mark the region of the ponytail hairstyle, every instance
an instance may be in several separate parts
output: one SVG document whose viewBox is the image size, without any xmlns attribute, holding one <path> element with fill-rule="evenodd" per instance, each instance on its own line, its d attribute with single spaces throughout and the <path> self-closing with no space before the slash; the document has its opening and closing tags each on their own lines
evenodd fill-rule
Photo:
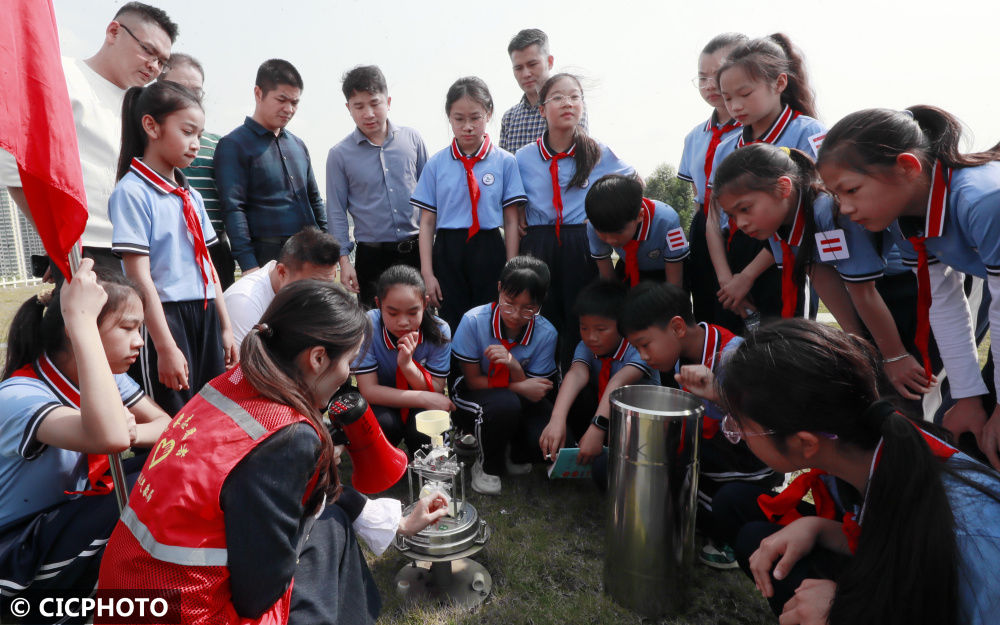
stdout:
<svg viewBox="0 0 1000 625">
<path fill-rule="evenodd" d="M 322 421 L 321 411 L 316 408 L 311 390 L 305 383 L 295 360 L 302 351 L 317 346 L 324 346 L 330 359 L 335 362 L 348 355 L 360 344 L 370 341 L 371 324 L 354 297 L 338 286 L 324 281 L 309 279 L 291 283 L 280 290 L 257 324 L 245 337 L 241 346 L 241 366 L 247 381 L 267 399 L 290 407 L 308 418 L 315 425 L 321 439 L 321 449 L 317 464 L 319 474 L 315 489 L 306 505 L 307 510 L 317 510 L 326 494 L 328 501 L 334 500 L 341 491 L 330 434 Z"/>
<path fill-rule="evenodd" d="M 61 309 L 60 287 L 49 293 L 31 297 L 19 307 L 8 330 L 6 359 L 1 380 L 7 379 L 17 370 L 35 361 L 44 353 L 53 357 L 67 349 L 71 349 L 65 330 L 65 325 Z M 98 282 L 107 293 L 107 299 L 97 318 L 98 328 L 110 316 L 123 307 L 131 296 L 143 301 L 142 293 L 133 282 L 120 273 L 95 266 Z"/>
<path fill-rule="evenodd" d="M 601 158 L 601 148 L 597 141 L 590 137 L 582 126 L 578 124 L 574 130 L 573 142 L 577 146 L 573 157 L 576 166 L 574 175 L 566 186 L 584 188 L 593 169 Z M 544 106 L 548 93 L 556 83 L 563 79 L 568 79 L 574 81 L 582 94 L 583 90 L 579 77 L 568 73 L 559 73 L 550 77 L 543 85 L 539 92 L 539 100 L 540 106 Z M 548 129 L 543 136 L 548 137 Z"/>
<path fill-rule="evenodd" d="M 446 115 L 450 115 L 450 111 L 454 103 L 463 97 L 467 97 L 479 104 L 484 108 L 488 116 L 492 116 L 494 108 L 493 100 L 489 90 L 485 82 L 480 78 L 473 76 L 460 78 L 453 83 L 449 89 L 446 96 Z"/>
<path fill-rule="evenodd" d="M 960 121 L 945 110 L 930 105 L 916 105 L 902 111 L 887 109 L 868 109 L 853 113 L 840 120 L 828 132 L 818 153 L 818 166 L 836 162 L 862 174 L 872 175 L 876 169 L 892 166 L 900 153 L 909 152 L 918 156 L 929 171 L 936 159 L 947 167 L 954 169 L 979 166 L 1000 159 L 1000 144 L 984 152 L 962 154 L 959 149 L 963 128 Z"/>
<path fill-rule="evenodd" d="M 802 208 L 805 214 L 805 227 L 801 244 L 795 260 L 794 277 L 797 285 L 802 285 L 807 271 L 812 264 L 815 248 L 815 233 L 814 204 L 823 189 L 815 164 L 804 152 L 793 148 L 783 148 L 764 143 L 755 143 L 736 150 L 726 157 L 716 169 L 711 202 L 719 209 L 718 198 L 725 193 L 744 193 L 752 191 L 761 191 L 771 194 L 775 194 L 778 178 L 786 176 L 791 179 L 795 190 L 801 198 Z"/>
<path fill-rule="evenodd" d="M 422 302 L 425 301 L 427 293 L 425 284 L 418 270 L 408 265 L 399 264 L 388 267 L 379 277 L 376 290 L 378 299 L 382 302 L 393 286 L 401 285 L 412 287 L 418 290 Z M 435 345 L 442 345 L 448 341 L 438 322 L 438 319 L 425 308 L 421 318 L 420 330 L 425 340 Z"/>
<path fill-rule="evenodd" d="M 815 99 L 814 93 L 809 84 L 803 57 L 800 50 L 794 46 L 786 35 L 780 32 L 766 37 L 752 40 L 731 50 L 717 73 L 717 82 L 725 71 L 737 67 L 742 68 L 752 80 L 773 83 L 783 72 L 787 77 L 787 86 L 781 94 L 781 103 L 786 104 L 799 113 L 816 118 Z"/>
<path fill-rule="evenodd" d="M 143 156 L 147 147 L 149 138 L 142 124 L 144 116 L 149 115 L 158 123 L 162 124 L 167 116 L 179 110 L 194 106 L 202 109 L 201 99 L 197 95 L 178 83 L 164 80 L 159 80 L 146 87 L 131 87 L 126 91 L 122 106 L 122 140 L 117 169 L 116 180 L 121 180 L 128 172 L 133 158 Z"/>
<path fill-rule="evenodd" d="M 881 458 L 868 486 L 861 534 L 857 552 L 839 578 L 829 617 L 831 625 L 936 623 L 956 623 L 958 596 L 958 551 L 954 534 L 954 518 L 941 477 L 943 471 L 953 472 L 934 456 L 915 423 L 878 400 L 879 357 L 875 349 L 864 340 L 810 320 L 786 319 L 767 325 L 752 333 L 724 364 L 724 371 L 717 378 L 723 403 L 736 421 L 751 420 L 774 432 L 770 437 L 779 450 L 785 449 L 787 437 L 803 430 L 837 436 L 837 445 L 872 452 L 882 439 Z M 783 381 L 780 393 L 774 389 L 775 379 Z"/>
</svg>

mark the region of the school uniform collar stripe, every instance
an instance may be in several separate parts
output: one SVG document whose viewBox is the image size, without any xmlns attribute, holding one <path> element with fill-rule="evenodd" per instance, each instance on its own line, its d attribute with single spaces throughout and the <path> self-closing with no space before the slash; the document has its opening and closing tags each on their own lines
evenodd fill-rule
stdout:
<svg viewBox="0 0 1000 625">
<path fill-rule="evenodd" d="M 398 349 L 398 339 L 394 340 L 392 336 L 388 331 L 383 322 L 382 329 L 382 337 L 385 345 L 388 350 L 393 351 Z M 422 335 L 422 330 L 418 330 L 418 344 L 422 343 L 423 338 Z"/>
<path fill-rule="evenodd" d="M 612 356 L 612 360 L 620 361 L 624 357 L 629 345 L 628 341 L 622 337 L 620 344 Z"/>
<path fill-rule="evenodd" d="M 542 159 L 546 161 L 550 160 L 558 153 L 550 148 L 546 143 L 543 136 L 537 139 L 537 143 Z M 575 154 L 576 145 L 574 144 L 564 153 L 568 156 L 571 156 Z"/>
<path fill-rule="evenodd" d="M 723 128 L 730 127 L 730 130 L 741 127 L 741 123 L 735 119 L 731 119 L 723 125 L 718 119 L 718 112 L 714 111 L 707 121 L 703 131 L 709 133 L 715 128 Z"/>
<path fill-rule="evenodd" d="M 503 342 L 502 323 L 499 306 L 495 301 L 492 305 L 491 331 L 494 338 Z M 525 346 L 529 344 L 532 336 L 536 318 L 532 317 L 527 324 L 520 339 L 513 343 Z"/>
<path fill-rule="evenodd" d="M 484 138 L 483 142 L 476 154 L 466 158 L 475 158 L 477 161 L 486 158 L 493 146 L 488 133 Z M 454 138 L 451 145 L 451 153 L 454 160 L 462 160 L 462 157 L 465 156 L 459 148 L 457 138 Z"/>
<path fill-rule="evenodd" d="M 150 185 L 165 195 L 173 192 L 178 186 L 165 179 L 151 168 L 144 164 L 138 157 L 132 159 L 130 166 L 130 170 Z M 178 179 L 183 182 L 182 178 Z M 185 188 L 186 184 L 181 187 Z"/>
<path fill-rule="evenodd" d="M 703 346 L 703 352 L 701 360 L 701 364 L 705 366 L 710 370 L 714 370 L 715 356 L 719 346 L 720 338 L 720 334 L 717 328 L 705 322 L 698 323 L 703 329 L 705 333 L 705 338 Z"/>
<path fill-rule="evenodd" d="M 747 139 L 747 134 L 753 132 L 752 126 L 746 126 L 738 139 L 737 148 L 747 145 L 760 142 L 771 144 L 778 140 L 787 128 L 791 121 L 797 117 L 799 113 L 793 110 L 786 104 L 782 111 L 769 129 L 764 134 L 760 139 L 753 138 Z"/>
<path fill-rule="evenodd" d="M 649 235 L 655 213 L 655 205 L 653 201 L 647 198 L 642 198 L 641 213 L 642 221 L 633 240 L 641 241 L 645 241 Z"/>
<path fill-rule="evenodd" d="M 797 247 L 801 245 L 805 228 L 805 215 L 803 209 L 803 195 L 800 191 L 798 201 L 794 216 L 792 225 L 789 232 L 788 238 L 783 240 L 790 246 Z M 782 239 L 776 232 L 774 235 L 775 240 L 780 242 Z"/>
<path fill-rule="evenodd" d="M 940 161 L 936 161 L 931 176 L 931 186 L 929 194 L 924 236 L 929 238 L 942 236 L 946 221 L 950 182 L 952 170 L 944 166 Z"/>
<path fill-rule="evenodd" d="M 51 361 L 47 354 L 43 354 L 34 362 L 34 368 L 40 380 L 50 387 L 65 405 L 78 409 L 80 408 L 80 391 Z"/>
</svg>

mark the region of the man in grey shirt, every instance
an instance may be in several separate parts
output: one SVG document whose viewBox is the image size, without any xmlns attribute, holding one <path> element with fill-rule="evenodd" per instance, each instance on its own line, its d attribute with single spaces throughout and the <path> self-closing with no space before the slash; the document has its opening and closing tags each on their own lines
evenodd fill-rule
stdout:
<svg viewBox="0 0 1000 625">
<path fill-rule="evenodd" d="M 407 264 L 419 269 L 420 265 L 417 240 L 418 216 L 409 199 L 427 159 L 426 147 L 419 133 L 410 128 L 392 125 L 387 118 L 391 102 L 383 73 L 375 66 L 357 66 L 344 75 L 342 85 L 347 107 L 357 127 L 354 131 L 329 150 L 327 164 L 327 209 L 329 229 L 342 245 L 340 264 L 342 284 L 360 295 L 361 304 L 373 307 L 377 280 L 382 271 L 395 264 Z M 353 242 L 349 233 L 348 212 L 355 223 Z M 356 248 L 355 263 L 351 265 L 348 254 Z"/>
</svg>

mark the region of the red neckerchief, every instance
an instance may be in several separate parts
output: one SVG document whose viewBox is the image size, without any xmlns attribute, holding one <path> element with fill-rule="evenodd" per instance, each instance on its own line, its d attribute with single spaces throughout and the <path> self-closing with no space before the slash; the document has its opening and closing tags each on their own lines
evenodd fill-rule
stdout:
<svg viewBox="0 0 1000 625">
<path fill-rule="evenodd" d="M 478 202 L 480 198 L 480 190 L 473 169 L 475 164 L 487 157 L 492 146 L 489 136 L 485 134 L 483 143 L 475 155 L 466 157 L 459 148 L 457 138 L 452 141 L 452 156 L 456 159 L 461 161 L 465 169 L 471 205 L 472 224 L 468 231 L 467 240 L 472 238 L 480 229 L 478 214 Z"/>
<path fill-rule="evenodd" d="M 57 369 L 46 354 L 42 354 L 34 363 L 26 365 L 14 372 L 11 377 L 25 377 L 41 380 L 53 391 L 63 404 L 80 411 L 80 390 Z M 106 454 L 87 454 L 88 466 L 88 480 L 91 486 L 89 490 L 79 491 L 63 491 L 69 495 L 81 494 L 87 496 L 108 494 L 112 491 L 114 486 L 112 477 L 108 473 L 110 469 L 110 463 Z"/>
<path fill-rule="evenodd" d="M 205 287 L 204 309 L 207 308 L 207 300 L 210 287 L 214 288 L 215 274 L 214 266 L 209 255 L 199 217 L 195 209 L 189 190 L 174 184 L 164 178 L 137 158 L 133 158 L 129 169 L 143 180 L 164 194 L 172 194 L 180 197 L 182 201 L 183 213 L 185 224 L 193 242 L 195 259 L 198 264 Z M 206 263 L 210 270 L 206 271 Z"/>
<path fill-rule="evenodd" d="M 717 111 L 712 114 L 708 121 L 704 130 L 706 132 L 712 132 L 712 137 L 709 143 L 704 163 L 704 168 L 706 187 L 703 202 L 703 210 L 705 215 L 708 216 L 711 189 L 707 187 L 707 183 L 711 178 L 713 167 L 715 154 L 723 136 L 741 125 L 737 120 L 731 119 L 724 125 L 720 126 L 712 122 L 717 118 Z"/>
<path fill-rule="evenodd" d="M 655 205 L 653 201 L 646 198 L 642 198 L 641 214 L 642 220 L 633 238 L 624 245 L 625 279 L 632 288 L 638 284 L 640 275 L 638 263 L 638 246 L 647 239 L 650 231 L 655 213 Z"/>
<path fill-rule="evenodd" d="M 933 369 L 929 355 L 929 335 L 930 329 L 929 314 L 932 298 L 930 283 L 926 239 L 941 236 L 946 222 L 950 185 L 952 170 L 936 160 L 932 172 L 924 234 L 907 237 L 918 255 L 918 303 L 917 307 L 918 315 L 915 342 L 922 356 L 925 372 L 929 380 L 932 376 Z"/>
<path fill-rule="evenodd" d="M 395 388 L 399 390 L 410 390 L 411 388 L 401 368 L 397 366 L 395 374 Z M 430 374 L 424 367 L 414 360 L 413 363 L 423 375 L 426 389 L 413 389 L 416 390 L 423 390 L 434 391 L 433 381 Z M 392 337 L 383 323 L 382 338 L 387 349 L 391 351 L 398 351 L 398 342 L 393 342 Z M 408 421 L 410 408 L 400 408 L 401 417 L 404 424 Z M 422 331 L 418 332 L 418 345 L 423 342 Z"/>
<path fill-rule="evenodd" d="M 560 184 L 558 175 L 559 171 L 558 160 L 575 155 L 575 143 L 565 152 L 554 153 L 549 150 L 544 141 L 544 135 L 536 140 L 543 160 L 550 161 L 549 168 L 552 181 L 553 193 L 553 204 L 556 215 L 555 229 L 557 240 L 561 245 L 560 230 L 562 221 L 563 205 L 561 194 Z"/>
<path fill-rule="evenodd" d="M 497 339 L 508 351 L 517 345 L 529 345 L 533 333 L 534 318 L 529 320 L 519 340 L 513 341 L 504 338 L 502 332 L 502 321 L 498 305 L 495 301 L 491 306 L 492 312 L 491 328 L 493 338 Z M 488 384 L 490 388 L 505 388 L 509 386 L 509 367 L 504 364 L 491 363 L 488 370 Z"/>
<path fill-rule="evenodd" d="M 773 236 L 774 240 L 780 243 L 782 254 L 782 310 L 781 314 L 783 318 L 790 318 L 794 316 L 797 303 L 798 288 L 794 279 L 795 254 L 792 248 L 801 245 L 805 228 L 805 215 L 803 209 L 803 194 L 800 190 L 797 205 L 787 240 L 781 237 L 776 232 Z"/>
<path fill-rule="evenodd" d="M 600 362 L 601 366 L 598 377 L 598 399 L 603 398 L 607 385 L 610 380 L 613 361 L 620 361 L 624 356 L 630 344 L 626 339 L 622 338 L 619 345 L 614 352 L 606 356 L 596 356 Z"/>
<path fill-rule="evenodd" d="M 700 364 L 714 372 L 719 360 L 718 356 L 729 342 L 735 338 L 734 334 L 724 327 L 704 322 L 697 324 L 702 327 L 705 336 Z M 720 426 L 719 420 L 706 415 L 703 419 L 702 433 L 703 439 L 712 439 L 718 431 Z"/>
<path fill-rule="evenodd" d="M 779 139 L 792 121 L 798 117 L 800 113 L 791 109 L 789 105 L 786 104 L 772 125 L 761 137 L 754 139 L 747 139 L 747 133 L 752 131 L 752 127 L 748 126 L 744 128 L 737 140 L 735 149 L 757 143 L 762 143 L 773 144 Z M 730 245 L 735 232 L 735 220 L 730 217 L 729 222 L 730 233 L 727 242 L 727 250 Z"/>
</svg>

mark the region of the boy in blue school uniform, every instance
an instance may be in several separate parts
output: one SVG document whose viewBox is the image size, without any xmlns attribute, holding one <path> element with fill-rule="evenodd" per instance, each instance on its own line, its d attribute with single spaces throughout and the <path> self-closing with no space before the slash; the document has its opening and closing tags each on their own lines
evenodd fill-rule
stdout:
<svg viewBox="0 0 1000 625">
<path fill-rule="evenodd" d="M 499 280 L 497 301 L 479 306 L 465 313 L 454 335 L 451 351 L 459 363 L 453 370 L 451 397 L 458 409 L 454 416 L 456 423 L 467 431 L 474 431 L 480 445 L 479 456 L 472 469 L 471 488 L 483 494 L 500 494 L 500 475 L 505 471 L 514 474 L 530 471 L 529 461 L 541 459 L 536 443 L 553 408 L 548 397 L 553 388 L 553 378 L 557 372 L 555 357 L 557 334 L 553 326 L 538 314 L 549 283 L 549 269 L 538 259 L 527 256 L 517 256 L 506 263 Z M 510 455 L 505 457 L 509 445 Z"/>
<path fill-rule="evenodd" d="M 611 174 L 596 181 L 587 193 L 585 207 L 588 220 L 587 232 L 591 255 L 596 261 L 601 277 L 609 279 L 616 275 L 634 287 L 640 280 L 667 281 L 679 287 L 683 286 L 683 261 L 688 257 L 690 248 L 676 211 L 667 204 L 643 197 L 642 183 L 636 177 Z M 612 268 L 611 251 L 618 253 L 619 263 Z"/>
<path fill-rule="evenodd" d="M 679 372 L 684 365 L 699 365 L 714 371 L 743 340 L 720 326 L 695 321 L 689 296 L 684 290 L 669 284 L 642 283 L 628 293 L 618 329 L 638 351 L 641 357 L 654 370 Z M 754 456 L 745 443 L 734 445 L 728 442 L 719 428 L 724 413 L 720 407 L 704 399 L 705 412 L 702 429 L 702 443 L 698 489 L 698 527 L 711 528 L 712 497 L 722 484 L 734 481 L 747 481 L 767 488 L 780 484 L 785 476 L 776 473 Z M 734 568 L 736 564 L 730 550 L 723 546 L 718 549 L 709 544 L 700 556 L 703 563 L 716 568 Z"/>
<path fill-rule="evenodd" d="M 587 464 L 601 453 L 610 415 L 610 395 L 613 390 L 626 385 L 651 382 L 660 385 L 659 373 L 653 370 L 644 362 L 635 348 L 618 333 L 617 325 L 625 300 L 627 288 L 620 280 L 599 279 L 586 287 L 577 298 L 575 311 L 580 320 L 580 332 L 582 339 L 576 348 L 572 365 L 562 381 L 548 424 L 539 439 L 540 450 L 546 459 L 556 459 L 560 447 L 579 445 L 578 463 Z"/>
<path fill-rule="evenodd" d="M 329 230 L 343 246 L 340 260 L 341 282 L 358 295 L 363 306 L 373 307 L 377 278 L 390 266 L 404 264 L 421 269 L 417 239 L 419 212 L 408 202 L 428 158 L 425 142 L 416 130 L 393 124 L 388 118 L 391 103 L 384 75 L 377 66 L 358 66 L 347 72 L 341 81 L 347 108 L 356 126 L 350 134 L 329 150 L 326 167 L 327 211 Z M 354 225 L 352 241 L 348 220 L 349 213 Z M 349 261 L 352 250 L 355 254 L 354 265 Z"/>
</svg>

